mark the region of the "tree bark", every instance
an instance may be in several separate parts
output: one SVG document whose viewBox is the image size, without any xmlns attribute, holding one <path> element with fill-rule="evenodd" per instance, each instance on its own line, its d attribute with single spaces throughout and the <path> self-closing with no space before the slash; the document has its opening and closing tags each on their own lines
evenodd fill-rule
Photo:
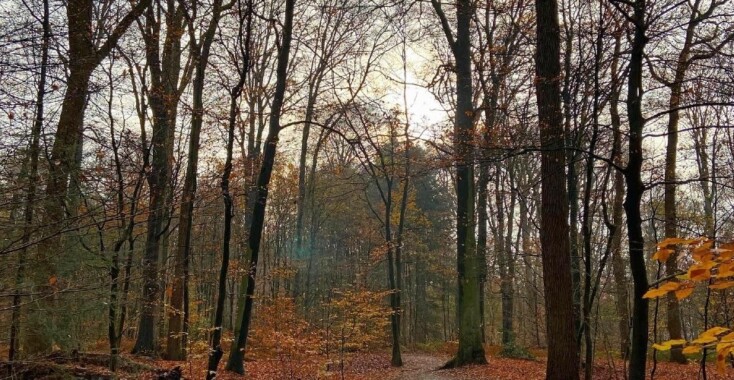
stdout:
<svg viewBox="0 0 734 380">
<path fill-rule="evenodd" d="M 627 100 L 627 108 L 629 128 L 628 164 L 624 173 L 627 187 L 624 207 L 627 218 L 628 240 L 631 272 L 634 285 L 633 296 L 632 332 L 629 372 L 629 380 L 643 380 L 645 376 L 648 338 L 648 313 L 649 307 L 648 300 L 642 297 L 648 288 L 644 251 L 644 239 L 642 230 L 641 203 L 643 193 L 645 189 L 641 177 L 643 157 L 642 143 L 645 120 L 642 114 L 642 67 L 645 46 L 647 42 L 645 21 L 646 0 L 636 0 L 632 5 L 633 13 L 631 17 L 634 29 L 629 66 Z"/>
<path fill-rule="evenodd" d="M 230 107 L 228 123 L 228 132 L 225 164 L 221 184 L 224 206 L 224 226 L 222 248 L 222 261 L 220 269 L 217 300 L 214 321 L 214 327 L 211 340 L 211 346 L 208 363 L 207 380 L 215 379 L 217 372 L 217 368 L 223 354 L 221 344 L 223 315 L 226 295 L 227 275 L 229 266 L 231 233 L 233 213 L 232 195 L 229 190 L 229 182 L 232 169 L 233 151 L 235 135 L 236 119 L 239 112 L 238 102 L 244 86 L 246 77 L 249 70 L 252 11 L 252 0 L 247 0 L 247 10 L 244 17 L 246 21 L 244 42 L 241 40 L 242 36 L 243 18 L 240 19 L 239 43 L 243 45 L 241 49 L 242 68 L 238 70 L 240 76 L 237 84 L 232 88 L 230 96 Z"/>
<path fill-rule="evenodd" d="M 571 259 L 569 249 L 568 205 L 566 194 L 565 176 L 558 175 L 565 172 L 564 131 L 562 121 L 560 85 L 560 31 L 558 21 L 558 9 L 556 0 L 536 0 L 537 21 L 536 88 L 541 145 L 541 172 L 542 178 L 541 231 L 540 235 L 543 263 L 548 351 L 546 379 L 578 379 L 578 359 L 574 334 L 574 325 L 573 286 L 571 276 Z"/>
<path fill-rule="evenodd" d="M 256 273 L 265 215 L 269 184 L 275 160 L 277 143 L 279 139 L 280 125 L 280 119 L 284 101 L 286 88 L 287 71 L 292 37 L 295 0 L 285 0 L 285 18 L 282 33 L 282 39 L 278 55 L 276 74 L 276 87 L 271 105 L 268 135 L 266 140 L 262 163 L 257 183 L 257 199 L 253 209 L 252 220 L 248 242 L 250 258 L 249 273 L 245 295 L 245 302 L 237 341 L 238 345 L 237 349 L 230 352 L 230 362 L 226 369 L 240 373 L 244 373 L 244 367 L 242 361 L 246 350 L 247 338 L 249 332 L 253 307 L 253 298 L 255 287 Z"/>
<path fill-rule="evenodd" d="M 152 356 L 156 350 L 155 320 L 157 307 L 161 301 L 160 284 L 159 261 L 162 249 L 165 255 L 167 244 L 162 244 L 166 230 L 164 223 L 169 219 L 170 204 L 173 190 L 170 185 L 172 173 L 173 136 L 176 123 L 177 109 L 180 93 L 179 85 L 181 50 L 181 39 L 184 17 L 182 9 L 169 6 L 166 13 L 167 32 L 163 46 L 162 59 L 159 48 L 160 38 L 160 24 L 152 7 L 146 13 L 146 21 L 142 33 L 146 48 L 146 60 L 150 72 L 151 86 L 147 95 L 152 114 L 151 156 L 148 160 L 148 152 L 143 152 L 145 165 L 150 168 L 147 173 L 149 192 L 148 218 L 146 222 L 146 241 L 143 259 L 143 279 L 142 308 L 138 328 L 138 334 L 133 353 Z"/>
<path fill-rule="evenodd" d="M 457 31 L 455 40 L 439 0 L 432 0 L 432 4 L 441 21 L 442 27 L 453 54 L 456 71 L 456 104 L 453 141 L 455 160 L 457 205 L 456 211 L 457 259 L 458 284 L 457 313 L 459 332 L 459 345 L 457 354 L 445 367 L 456 367 L 468 364 L 486 364 L 485 352 L 482 343 L 482 331 L 480 310 L 481 296 L 482 264 L 476 249 L 475 228 L 474 153 L 474 119 L 475 111 L 472 104 L 473 88 L 472 80 L 471 35 L 470 30 L 474 9 L 471 0 L 460 0 L 456 2 Z"/>
<path fill-rule="evenodd" d="M 232 3 L 222 6 L 222 0 L 215 0 L 212 6 L 212 15 L 202 40 L 197 42 L 193 37 L 193 25 L 189 25 L 189 30 L 192 37 L 189 42 L 192 46 L 192 53 L 195 57 L 196 61 L 192 90 L 193 103 L 188 157 L 180 210 L 178 233 L 177 250 L 174 260 L 174 271 L 168 321 L 167 351 L 166 358 L 170 360 L 185 360 L 187 355 L 186 349 L 188 337 L 189 297 L 188 291 L 189 263 L 191 251 L 191 235 L 193 220 L 193 212 L 197 183 L 199 145 L 204 113 L 203 96 L 206 72 L 209 61 L 210 49 L 218 27 L 222 12 L 231 7 Z"/>
<path fill-rule="evenodd" d="M 54 327 L 56 331 L 51 331 L 52 323 L 47 323 L 49 317 L 53 319 L 58 310 L 62 309 L 58 294 L 53 294 L 53 289 L 49 285 L 49 278 L 56 277 L 59 282 L 56 263 L 64 260 L 56 255 L 60 242 L 60 236 L 73 218 L 65 218 L 67 212 L 73 212 L 67 205 L 68 189 L 72 174 L 79 164 L 79 152 L 82 142 L 82 129 L 89 82 L 94 70 L 116 45 L 129 26 L 150 4 L 152 0 L 143 0 L 138 3 L 118 22 L 105 40 L 97 47 L 89 36 L 89 31 L 94 29 L 93 14 L 94 5 L 92 0 L 70 0 L 66 5 L 68 36 L 68 61 L 69 75 L 50 157 L 49 174 L 46 183 L 46 197 L 43 205 L 46 212 L 42 219 L 42 224 L 48 226 L 46 239 L 39 243 L 34 282 L 42 295 L 38 307 L 29 310 L 27 333 L 24 337 L 25 342 L 24 347 L 27 354 L 36 354 L 50 351 L 56 342 L 53 336 L 68 328 L 61 319 Z"/>
<path fill-rule="evenodd" d="M 42 26 L 43 30 L 39 79 L 36 100 L 36 113 L 31 133 L 31 141 L 28 151 L 28 159 L 29 165 L 27 178 L 28 184 L 24 206 L 22 246 L 27 247 L 32 237 L 32 225 L 34 216 L 38 178 L 38 172 L 40 148 L 40 139 L 43 126 L 48 61 L 49 57 L 49 45 L 51 37 L 51 31 L 49 15 L 49 0 L 43 0 L 43 7 Z M 24 248 L 19 252 L 18 263 L 15 282 L 16 290 L 12 300 L 12 311 L 9 342 L 8 361 L 12 362 L 16 359 L 19 347 L 21 312 L 21 294 L 19 288 L 23 286 L 25 279 L 25 268 L 28 250 Z"/>
</svg>

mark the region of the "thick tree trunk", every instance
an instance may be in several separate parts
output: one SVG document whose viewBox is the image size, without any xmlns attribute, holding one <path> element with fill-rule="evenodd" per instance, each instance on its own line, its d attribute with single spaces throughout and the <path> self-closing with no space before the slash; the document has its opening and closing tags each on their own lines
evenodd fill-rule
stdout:
<svg viewBox="0 0 734 380">
<path fill-rule="evenodd" d="M 432 0 L 432 4 L 441 21 L 443 29 L 454 56 L 456 71 L 456 104 L 453 142 L 455 159 L 457 206 L 456 220 L 458 288 L 457 313 L 459 332 L 459 345 L 457 355 L 444 367 L 454 367 L 473 363 L 486 364 L 485 352 L 482 343 L 482 330 L 480 309 L 481 297 L 482 264 L 476 249 L 475 226 L 474 155 L 474 118 L 475 112 L 472 102 L 473 91 L 472 78 L 471 43 L 470 27 L 474 9 L 470 0 L 460 0 L 456 2 L 457 32 L 454 38 L 446 17 L 438 0 Z"/>
<path fill-rule="evenodd" d="M 557 2 L 553 0 L 536 0 L 537 21 L 536 88 L 542 153 L 541 157 L 542 193 L 541 216 L 541 241 L 544 281 L 548 348 L 547 379 L 571 379 L 578 378 L 578 359 L 574 334 L 573 286 L 571 276 L 571 259 L 569 249 L 568 205 L 566 194 L 565 176 L 558 175 L 565 172 L 564 132 L 562 123 L 560 82 L 561 74 L 559 57 L 560 51 L 560 35 Z"/>
</svg>

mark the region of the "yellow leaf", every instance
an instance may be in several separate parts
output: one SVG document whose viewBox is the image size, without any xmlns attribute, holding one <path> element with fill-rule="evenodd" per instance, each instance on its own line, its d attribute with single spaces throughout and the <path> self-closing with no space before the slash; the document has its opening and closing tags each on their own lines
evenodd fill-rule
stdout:
<svg viewBox="0 0 734 380">
<path fill-rule="evenodd" d="M 734 281 L 725 281 L 723 282 L 718 282 L 709 286 L 710 289 L 717 289 L 721 290 L 722 289 L 726 289 L 731 287 L 734 286 Z"/>
<path fill-rule="evenodd" d="M 652 346 L 655 350 L 662 351 L 666 351 L 671 349 L 671 346 L 667 344 L 663 343 L 659 344 L 653 344 L 653 346 Z"/>
<path fill-rule="evenodd" d="M 734 348 L 734 344 L 730 343 L 719 343 L 716 345 L 716 349 L 717 353 L 722 354 L 725 356 L 729 354 Z"/>
<path fill-rule="evenodd" d="M 720 339 L 720 342 L 724 343 L 729 342 L 734 342 L 734 332 L 731 332 Z"/>
<path fill-rule="evenodd" d="M 697 344 L 704 345 L 710 343 L 711 343 L 717 340 L 716 337 L 708 336 L 704 336 L 703 334 L 698 338 L 696 339 L 691 342 L 693 344 Z"/>
<path fill-rule="evenodd" d="M 700 333 L 700 337 L 715 337 L 718 335 L 722 334 L 722 333 L 730 331 L 730 329 L 718 326 L 710 328 L 701 334 Z"/>
<path fill-rule="evenodd" d="M 697 345 L 689 345 L 682 350 L 682 353 L 687 355 L 690 354 L 696 354 L 700 352 L 702 348 L 701 346 Z"/>
<path fill-rule="evenodd" d="M 686 344 L 687 341 L 684 339 L 672 339 L 674 340 L 669 340 L 661 343 L 662 345 L 673 346 L 683 345 Z"/>
<path fill-rule="evenodd" d="M 675 291 L 675 295 L 678 300 L 681 300 L 690 296 L 692 293 L 694 289 L 693 287 L 685 287 L 687 288 L 682 288 Z"/>
</svg>

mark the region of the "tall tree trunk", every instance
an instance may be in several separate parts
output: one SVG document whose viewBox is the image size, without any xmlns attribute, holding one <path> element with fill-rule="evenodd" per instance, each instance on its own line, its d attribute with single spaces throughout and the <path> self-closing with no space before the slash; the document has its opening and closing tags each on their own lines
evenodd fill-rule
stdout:
<svg viewBox="0 0 734 380">
<path fill-rule="evenodd" d="M 482 274 L 480 288 L 480 310 L 482 330 L 482 342 L 486 344 L 485 307 L 485 291 L 487 276 L 487 258 L 488 214 L 488 195 L 489 173 L 489 166 L 486 162 L 486 156 L 484 153 L 484 149 L 480 149 L 480 157 L 484 157 L 479 164 L 479 170 L 477 196 L 477 221 L 478 225 L 477 240 L 477 254 L 482 265 Z"/>
<path fill-rule="evenodd" d="M 276 155 L 276 149 L 279 138 L 280 126 L 280 119 L 284 101 L 287 81 L 287 72 L 293 28 L 293 20 L 295 0 L 285 0 L 285 18 L 282 33 L 282 39 L 278 55 L 276 74 L 276 86 L 271 106 L 268 134 L 265 144 L 263 159 L 257 183 L 257 199 L 253 210 L 251 227 L 248 242 L 250 258 L 249 275 L 245 295 L 245 300 L 239 333 L 237 339 L 237 349 L 230 352 L 230 362 L 235 361 L 228 364 L 227 369 L 240 373 L 244 373 L 244 367 L 242 363 L 246 349 L 247 339 L 250 327 L 253 307 L 253 298 L 255 287 L 256 272 L 264 223 L 269 184 Z"/>
<path fill-rule="evenodd" d="M 188 290 L 189 264 L 191 248 L 191 237 L 194 203 L 196 194 L 199 146 L 204 111 L 203 96 L 206 72 L 208 64 L 211 46 L 223 11 L 222 0 L 215 0 L 212 6 L 212 15 L 202 40 L 197 42 L 192 37 L 189 42 L 192 46 L 192 53 L 196 58 L 196 63 L 192 89 L 192 115 L 187 166 L 180 210 L 177 250 L 174 260 L 174 271 L 172 287 L 171 303 L 168 316 L 167 360 L 185 360 L 188 336 L 189 298 Z M 194 27 L 190 24 L 189 29 L 192 36 Z"/>
<path fill-rule="evenodd" d="M 49 56 L 49 46 L 51 35 L 51 30 L 49 18 L 49 0 L 43 0 L 43 7 L 42 26 L 43 30 L 39 79 L 36 100 L 36 112 L 33 126 L 31 132 L 31 141 L 28 151 L 28 157 L 29 165 L 27 179 L 28 186 L 24 204 L 23 227 L 23 234 L 21 243 L 24 248 L 19 252 L 18 265 L 15 282 L 16 288 L 12 301 L 12 311 L 9 342 L 8 361 L 12 362 L 16 359 L 19 346 L 19 339 L 21 315 L 21 289 L 25 280 L 25 268 L 28 250 L 27 249 L 32 237 L 32 227 L 38 180 L 38 170 L 41 132 L 43 127 L 47 72 Z"/>
<path fill-rule="evenodd" d="M 546 379 L 578 379 L 578 359 L 574 334 L 574 326 L 573 287 L 571 275 L 571 259 L 569 249 L 568 205 L 566 194 L 566 185 L 564 177 L 558 174 L 565 172 L 564 134 L 559 81 L 561 77 L 560 60 L 560 31 L 558 21 L 558 9 L 556 0 L 536 0 L 537 21 L 536 88 L 541 144 L 541 171 L 542 179 L 541 230 L 540 234 L 544 279 L 548 349 L 548 359 L 546 371 Z"/>
<path fill-rule="evenodd" d="M 615 284 L 616 308 L 619 320 L 618 324 L 621 356 L 626 359 L 629 355 L 630 343 L 630 321 L 629 300 L 627 288 L 628 280 L 625 263 L 622 254 L 623 213 L 624 189 L 624 173 L 617 169 L 614 174 L 614 192 L 612 218 L 612 222 L 615 227 L 612 239 L 612 260 L 613 276 Z M 619 58 L 621 50 L 621 33 L 615 33 L 614 55 L 611 65 L 610 74 L 613 82 L 611 88 L 609 103 L 610 109 L 610 116 L 613 133 L 612 161 L 618 165 L 623 165 L 621 122 L 620 114 L 618 110 L 621 78 L 619 76 Z"/>
<path fill-rule="evenodd" d="M 456 104 L 453 141 L 455 160 L 457 205 L 456 222 L 458 287 L 457 312 L 459 332 L 459 345 L 457 354 L 445 367 L 454 367 L 472 363 L 486 364 L 485 352 L 482 343 L 482 331 L 480 310 L 481 298 L 481 263 L 476 249 L 475 226 L 474 155 L 474 118 L 475 112 L 472 102 L 473 94 L 471 48 L 471 20 L 475 9 L 470 0 L 457 0 L 456 5 L 457 31 L 455 40 L 439 0 L 432 0 L 432 4 L 441 21 L 442 27 L 453 54 L 456 71 Z"/>
<path fill-rule="evenodd" d="M 167 32 L 163 46 L 162 59 L 159 46 L 160 40 L 160 23 L 152 6 L 146 13 L 146 21 L 142 33 L 146 48 L 146 60 L 150 73 L 151 87 L 147 94 L 152 114 L 151 158 L 148 160 L 148 152 L 144 152 L 146 167 L 150 167 L 147 173 L 149 192 L 148 218 L 146 222 L 146 241 L 143 259 L 143 279 L 142 308 L 138 328 L 138 334 L 133 353 L 148 355 L 153 355 L 157 349 L 155 327 L 157 310 L 164 292 L 159 294 L 162 276 L 159 272 L 159 263 L 162 252 L 164 264 L 167 253 L 166 223 L 169 221 L 173 190 L 171 184 L 173 153 L 173 137 L 176 123 L 177 109 L 180 93 L 179 84 L 181 52 L 181 39 L 184 16 L 182 9 L 168 6 L 166 20 Z"/>
<path fill-rule="evenodd" d="M 239 112 L 238 102 L 243 89 L 249 68 L 250 56 L 250 44 L 252 24 L 252 0 L 248 0 L 245 16 L 240 18 L 240 27 L 238 37 L 241 51 L 242 67 L 239 71 L 239 82 L 231 89 L 228 132 L 225 164 L 221 184 L 224 206 L 224 226 L 222 248 L 222 261 L 220 269 L 217 299 L 212 337 L 208 363 L 207 380 L 215 379 L 217 372 L 217 368 L 223 354 L 221 346 L 222 326 L 226 293 L 227 278 L 230 256 L 230 247 L 233 212 L 232 197 L 229 191 L 229 182 L 232 169 L 233 151 L 235 135 L 236 119 Z M 243 25 L 246 21 L 244 42 L 242 41 Z"/>
<path fill-rule="evenodd" d="M 697 23 L 698 11 L 700 0 L 695 0 L 691 8 L 691 18 L 686 28 L 685 40 L 676 62 L 674 81 L 666 84 L 671 91 L 668 104 L 669 114 L 667 129 L 667 141 L 665 161 L 664 210 L 664 233 L 666 238 L 678 237 L 677 199 L 676 192 L 677 187 L 676 182 L 677 178 L 676 170 L 678 143 L 678 127 L 680 116 L 679 108 L 682 101 L 682 91 L 687 69 L 689 65 L 689 57 Z M 666 298 L 667 326 L 670 339 L 683 339 L 679 302 L 672 291 Z M 666 276 L 673 276 L 678 270 L 677 260 L 678 256 L 678 249 L 675 249 L 666 262 Z M 680 363 L 687 363 L 687 359 L 682 352 L 682 346 L 673 346 L 670 353 L 670 361 Z"/>
<path fill-rule="evenodd" d="M 642 114 L 642 70 L 644 51 L 647 40 L 645 15 L 646 9 L 646 0 L 636 0 L 632 5 L 632 13 L 631 20 L 634 30 L 629 66 L 627 100 L 627 108 L 629 128 L 629 143 L 628 164 L 625 170 L 625 179 L 627 187 L 624 207 L 627 218 L 628 239 L 631 271 L 634 285 L 633 298 L 632 333 L 629 375 L 629 380 L 643 380 L 645 376 L 648 338 L 648 300 L 642 297 L 648 289 L 648 282 L 645 263 L 644 248 L 644 239 L 642 230 L 641 203 L 643 193 L 645 189 L 641 177 L 643 157 L 642 143 L 645 120 Z"/>
</svg>

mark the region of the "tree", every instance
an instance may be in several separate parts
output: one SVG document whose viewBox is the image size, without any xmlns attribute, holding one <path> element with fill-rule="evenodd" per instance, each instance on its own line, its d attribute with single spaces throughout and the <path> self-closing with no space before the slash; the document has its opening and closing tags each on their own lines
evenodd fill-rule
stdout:
<svg viewBox="0 0 734 380">
<path fill-rule="evenodd" d="M 440 20 L 443 31 L 453 55 L 456 75 L 456 106 L 454 118 L 453 143 L 455 160 L 457 205 L 456 212 L 458 295 L 457 309 L 459 332 L 459 345 L 457 355 L 444 367 L 456 367 L 472 363 L 486 364 L 485 352 L 482 345 L 481 302 L 482 263 L 476 249 L 475 226 L 474 216 L 475 210 L 474 172 L 473 163 L 474 120 L 475 112 L 472 102 L 473 97 L 470 25 L 474 10 L 472 2 L 467 0 L 459 0 L 456 4 L 457 29 L 455 37 L 439 0 L 431 0 L 433 7 Z"/>
<path fill-rule="evenodd" d="M 541 148 L 541 180 L 542 192 L 541 215 L 541 241 L 546 311 L 546 322 L 549 346 L 546 379 L 561 379 L 576 378 L 578 374 L 578 359 L 573 331 L 573 287 L 571 279 L 571 262 L 569 244 L 568 210 L 564 177 L 557 174 L 565 172 L 564 132 L 562 122 L 560 84 L 560 31 L 558 21 L 558 9 L 556 0 L 536 0 L 537 25 L 536 76 L 536 90 Z"/>
<path fill-rule="evenodd" d="M 277 80 L 276 87 L 271 107 L 269 126 L 263 158 L 257 183 L 257 200 L 254 206 L 248 244 L 250 258 L 249 275 L 245 296 L 245 303 L 242 312 L 241 326 L 237 340 L 237 349 L 229 353 L 231 358 L 228 369 L 238 373 L 244 373 L 244 367 L 242 361 L 246 346 L 252 315 L 256 273 L 265 216 L 265 208 L 267 203 L 268 187 L 275 160 L 277 143 L 279 139 L 278 135 L 281 128 L 280 119 L 285 95 L 288 63 L 293 29 L 293 19 L 295 0 L 286 0 L 285 17 L 282 32 L 276 70 Z"/>
<path fill-rule="evenodd" d="M 233 212 L 233 201 L 229 185 L 231 175 L 236 124 L 240 98 L 250 66 L 250 55 L 252 20 L 252 1 L 248 0 L 244 11 L 242 7 L 242 2 L 238 2 L 237 12 L 239 16 L 239 28 L 237 38 L 237 52 L 235 56 L 235 63 L 240 64 L 236 67 L 240 78 L 230 91 L 230 102 L 227 135 L 226 157 L 221 182 L 221 187 L 224 205 L 224 226 L 222 244 L 222 263 L 220 269 L 216 308 L 207 373 L 207 380 L 216 378 L 218 365 L 224 352 L 221 347 L 222 325 L 226 292 L 226 284 L 229 265 Z"/>
<path fill-rule="evenodd" d="M 143 303 L 137 338 L 133 352 L 146 355 L 154 354 L 156 347 L 156 337 L 154 333 L 156 312 L 160 296 L 159 259 L 162 250 L 167 256 L 164 235 L 168 229 L 172 199 L 173 155 L 174 137 L 180 97 L 190 79 L 192 64 L 182 69 L 181 65 L 182 53 L 181 38 L 184 33 L 185 21 L 185 11 L 183 5 L 168 1 L 165 12 L 155 12 L 153 6 L 146 11 L 145 23 L 140 27 L 145 45 L 145 56 L 151 84 L 149 89 L 144 87 L 152 113 L 152 133 L 149 147 L 146 140 L 143 145 L 144 166 L 148 168 L 146 178 L 149 189 L 149 197 L 145 252 L 143 259 Z M 161 50 L 161 27 L 164 23 L 166 33 Z M 146 73 L 136 65 L 141 80 L 144 84 Z M 164 14 L 165 22 L 156 16 Z M 132 76 L 133 65 L 129 64 Z"/>
<path fill-rule="evenodd" d="M 632 380 L 645 379 L 645 374 L 648 338 L 649 302 L 643 296 L 648 287 L 648 282 L 644 254 L 644 238 L 642 230 L 641 201 L 645 189 L 641 176 L 643 157 L 642 136 L 645 120 L 642 113 L 643 79 L 642 80 L 643 58 L 647 39 L 646 0 L 637 0 L 629 4 L 631 13 L 621 10 L 632 25 L 633 36 L 628 67 L 627 88 L 627 112 L 629 128 L 628 153 L 628 162 L 624 170 L 626 189 L 624 208 L 627 218 L 627 231 L 630 266 L 633 282 L 632 333 L 629 372 L 629 378 Z M 623 6 L 618 3 L 612 2 L 619 9 Z"/>
<path fill-rule="evenodd" d="M 181 204 L 179 222 L 177 251 L 175 259 L 171 301 L 171 310 L 169 314 L 169 328 L 167 346 L 167 359 L 172 360 L 185 360 L 188 334 L 188 285 L 189 257 L 191 253 L 191 234 L 193 219 L 193 208 L 197 182 L 200 138 L 204 114 L 203 93 L 211 48 L 222 15 L 234 5 L 235 0 L 226 3 L 222 0 L 215 0 L 212 5 L 212 15 L 202 34 L 198 39 L 195 35 L 195 28 L 191 16 L 187 17 L 191 50 L 191 54 L 195 61 L 194 76 L 192 84 L 192 112 L 187 165 Z M 194 16 L 197 12 L 195 5 L 190 11 Z"/>
<path fill-rule="evenodd" d="M 55 262 L 59 259 L 53 255 L 58 246 L 59 235 L 68 221 L 65 216 L 70 210 L 65 210 L 66 200 L 70 178 L 80 163 L 77 152 L 81 149 L 82 139 L 82 126 L 89 84 L 93 72 L 114 48 L 127 29 L 150 5 L 151 0 L 143 0 L 133 6 L 109 32 L 103 40 L 90 39 L 87 32 L 96 29 L 95 22 L 100 23 L 104 21 L 95 19 L 93 0 L 71 0 L 66 6 L 68 34 L 68 58 L 69 75 L 50 157 L 49 175 L 45 187 L 46 198 L 44 202 L 46 212 L 42 217 L 45 225 L 50 226 L 45 240 L 38 246 L 38 269 L 34 278 L 36 286 L 46 295 L 43 299 L 49 308 L 56 310 L 58 297 L 53 296 L 48 284 L 49 278 L 56 276 Z M 44 321 L 45 307 L 30 309 L 30 313 L 24 347 L 27 354 L 35 354 L 49 351 L 53 345 L 53 335 Z"/>
</svg>

